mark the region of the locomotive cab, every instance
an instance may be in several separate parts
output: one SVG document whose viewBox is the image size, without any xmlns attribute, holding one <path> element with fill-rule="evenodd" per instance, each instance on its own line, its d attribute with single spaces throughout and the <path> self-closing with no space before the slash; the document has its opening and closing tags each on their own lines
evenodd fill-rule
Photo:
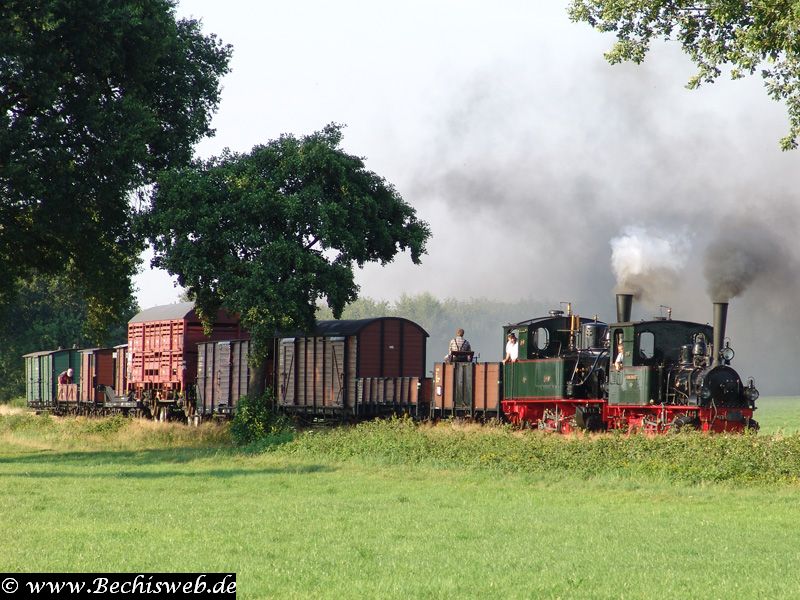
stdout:
<svg viewBox="0 0 800 600">
<path fill-rule="evenodd" d="M 689 398 L 677 398 L 675 393 L 669 393 L 675 368 L 697 357 L 698 340 L 711 338 L 713 328 L 708 325 L 683 321 L 663 320 L 613 324 L 610 329 L 614 347 L 621 343 L 624 349 L 621 369 L 612 369 L 609 381 L 609 404 L 641 405 L 673 403 L 688 403 Z"/>
<path fill-rule="evenodd" d="M 608 325 L 595 319 L 580 317 L 571 313 L 568 307 L 568 311 L 551 311 L 549 316 L 534 319 L 506 326 L 503 331 L 504 339 L 511 331 L 517 334 L 519 348 L 519 362 L 504 365 L 504 398 L 508 400 L 528 400 L 584 398 L 599 399 L 603 397 L 606 377 L 606 360 L 609 350 L 603 346 Z"/>
</svg>

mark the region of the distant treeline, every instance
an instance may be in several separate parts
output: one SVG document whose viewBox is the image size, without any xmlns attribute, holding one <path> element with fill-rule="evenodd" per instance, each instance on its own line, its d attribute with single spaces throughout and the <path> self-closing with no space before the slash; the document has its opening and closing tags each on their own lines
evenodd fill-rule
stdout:
<svg viewBox="0 0 800 600">
<path fill-rule="evenodd" d="M 501 359 L 504 345 L 502 330 L 503 325 L 547 314 L 548 310 L 559 307 L 544 301 L 528 299 L 511 302 L 505 302 L 483 298 L 458 299 L 454 298 L 438 299 L 428 293 L 413 296 L 403 295 L 394 302 L 375 300 L 367 297 L 361 298 L 345 308 L 342 319 L 358 319 L 382 316 L 404 317 L 417 323 L 429 333 L 427 353 L 427 369 L 431 371 L 433 362 L 440 361 L 447 352 L 448 344 L 458 328 L 463 328 L 472 348 L 482 361 L 496 361 Z M 333 319 L 331 312 L 326 306 L 318 310 L 318 320 Z"/>
</svg>

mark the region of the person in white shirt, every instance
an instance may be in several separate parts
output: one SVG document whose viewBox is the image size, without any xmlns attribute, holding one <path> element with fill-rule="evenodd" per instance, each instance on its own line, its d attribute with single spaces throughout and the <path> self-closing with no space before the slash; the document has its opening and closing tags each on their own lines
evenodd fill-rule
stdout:
<svg viewBox="0 0 800 600">
<path fill-rule="evenodd" d="M 618 353 L 614 362 L 614 366 L 617 371 L 621 371 L 623 367 L 624 355 L 624 347 L 622 343 L 619 343 L 617 347 Z"/>
<path fill-rule="evenodd" d="M 506 354 L 503 360 L 504 363 L 510 362 L 515 362 L 518 360 L 519 348 L 515 334 L 512 332 L 507 335 L 508 340 L 506 346 Z"/>
</svg>

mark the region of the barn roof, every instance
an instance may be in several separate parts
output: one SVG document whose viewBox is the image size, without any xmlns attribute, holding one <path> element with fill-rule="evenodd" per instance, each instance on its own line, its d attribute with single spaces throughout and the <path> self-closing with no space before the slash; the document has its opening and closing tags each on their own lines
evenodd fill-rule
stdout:
<svg viewBox="0 0 800 600">
<path fill-rule="evenodd" d="M 144 310 L 140 312 L 131 319 L 128 323 L 134 323 L 154 321 L 161 321 L 185 319 L 188 315 L 194 311 L 194 302 L 184 302 L 165 305 L 155 306 Z"/>
</svg>

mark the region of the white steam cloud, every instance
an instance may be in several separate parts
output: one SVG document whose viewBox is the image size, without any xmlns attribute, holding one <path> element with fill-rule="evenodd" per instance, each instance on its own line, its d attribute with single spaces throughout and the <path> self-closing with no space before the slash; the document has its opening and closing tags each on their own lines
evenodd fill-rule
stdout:
<svg viewBox="0 0 800 600">
<path fill-rule="evenodd" d="M 621 235 L 611 240 L 612 252 L 611 263 L 617 282 L 617 291 L 621 292 L 632 293 L 638 298 L 652 301 L 658 295 L 676 284 L 689 256 L 690 240 L 686 233 L 671 233 L 657 232 L 642 226 L 631 226 L 624 229 Z"/>
</svg>

